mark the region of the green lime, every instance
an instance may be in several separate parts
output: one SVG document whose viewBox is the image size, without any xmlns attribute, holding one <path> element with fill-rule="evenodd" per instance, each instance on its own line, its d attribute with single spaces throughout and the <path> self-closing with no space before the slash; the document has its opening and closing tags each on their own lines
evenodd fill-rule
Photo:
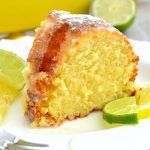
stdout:
<svg viewBox="0 0 150 150">
<path fill-rule="evenodd" d="M 137 1 L 139 0 L 134 0 L 135 3 L 139 2 Z"/>
<path fill-rule="evenodd" d="M 121 31 L 123 31 L 129 27 L 133 22 L 135 17 L 136 12 L 136 8 L 135 3 L 133 0 L 93 0 L 93 2 L 91 8 L 91 14 L 97 17 L 103 18 L 105 20 L 109 23 L 116 27 L 117 28 Z"/>
<path fill-rule="evenodd" d="M 128 124 L 137 124 L 138 122 L 138 109 L 136 104 L 136 100 L 135 97 L 127 97 L 119 99 L 118 99 L 107 104 L 106 105 L 103 110 L 103 119 L 110 123 Z"/>
<path fill-rule="evenodd" d="M 1 82 L 8 85 L 13 88 L 17 90 L 19 90 L 23 87 L 24 83 L 24 80 L 22 75 L 22 71 L 24 68 L 26 64 L 24 60 L 15 54 L 14 53 L 3 50 L 0 50 L 0 82 Z"/>
</svg>

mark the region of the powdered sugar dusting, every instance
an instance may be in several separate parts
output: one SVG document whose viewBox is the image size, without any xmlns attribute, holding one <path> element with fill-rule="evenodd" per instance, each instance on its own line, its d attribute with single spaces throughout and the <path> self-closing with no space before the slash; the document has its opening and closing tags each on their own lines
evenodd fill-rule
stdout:
<svg viewBox="0 0 150 150">
<path fill-rule="evenodd" d="M 62 11 L 53 11 L 51 14 L 55 16 L 56 18 L 57 16 L 57 21 L 60 23 L 66 23 L 70 25 L 70 29 L 73 31 L 80 30 L 84 31 L 88 30 L 92 28 L 94 29 L 95 27 L 98 31 L 98 29 L 106 29 L 110 31 L 115 31 L 116 29 L 109 24 L 104 21 L 103 19 L 95 17 L 90 15 L 78 14 L 72 14 L 68 12 Z"/>
</svg>

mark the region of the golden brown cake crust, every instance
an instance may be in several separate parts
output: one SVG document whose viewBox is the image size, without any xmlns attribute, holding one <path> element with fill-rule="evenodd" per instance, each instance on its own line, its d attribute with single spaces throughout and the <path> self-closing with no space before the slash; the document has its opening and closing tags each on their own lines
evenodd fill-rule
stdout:
<svg viewBox="0 0 150 150">
<path fill-rule="evenodd" d="M 56 57 L 59 55 L 59 51 L 62 43 L 70 38 L 71 38 L 69 42 L 74 42 L 77 37 L 88 32 L 92 32 L 100 30 L 108 30 L 115 31 L 117 30 L 99 18 L 93 17 L 89 15 L 74 15 L 64 11 L 52 11 L 54 12 L 50 13 L 45 21 L 41 23 L 41 27 L 38 31 L 35 38 L 34 43 L 29 55 L 28 60 L 32 65 L 33 68 L 35 72 L 42 71 L 50 72 L 48 71 L 52 68 L 44 64 L 55 64 L 60 59 Z M 49 62 L 46 62 L 47 58 L 47 56 L 46 56 L 49 51 L 53 54 L 52 55 L 48 55 L 50 58 Z M 63 53 L 63 51 L 60 52 Z"/>
<path fill-rule="evenodd" d="M 72 46 L 76 45 L 78 41 L 76 40 L 78 37 L 87 33 L 91 33 L 96 32 L 102 30 L 109 30 L 115 34 L 119 33 L 120 37 L 127 41 L 129 43 L 123 35 L 119 31 L 108 24 L 101 19 L 97 18 L 87 15 L 73 15 L 67 12 L 61 11 L 54 11 L 48 15 L 46 21 L 42 22 L 41 27 L 37 31 L 35 39 L 32 48 L 28 57 L 28 61 L 30 66 L 30 72 L 28 76 L 29 83 L 29 87 L 27 90 L 27 109 L 26 114 L 31 121 L 36 121 L 37 123 L 36 127 L 42 115 L 43 117 L 44 115 L 47 126 L 54 125 L 59 125 L 64 120 L 57 120 L 47 113 L 43 113 L 39 110 L 41 105 L 40 100 L 47 99 L 46 88 L 50 87 L 52 79 L 58 74 L 60 65 L 63 61 L 66 56 L 69 52 L 67 50 L 71 48 Z M 134 72 L 130 79 L 132 82 L 137 74 L 137 68 L 136 66 Z M 77 117 L 83 117 L 78 115 L 67 118 L 71 120 Z M 138 58 L 133 51 L 133 55 L 135 55 L 135 60 L 132 61 L 138 62 Z M 130 49 L 132 49 L 131 47 L 130 45 Z M 87 115 L 89 114 L 85 114 L 85 116 Z"/>
</svg>

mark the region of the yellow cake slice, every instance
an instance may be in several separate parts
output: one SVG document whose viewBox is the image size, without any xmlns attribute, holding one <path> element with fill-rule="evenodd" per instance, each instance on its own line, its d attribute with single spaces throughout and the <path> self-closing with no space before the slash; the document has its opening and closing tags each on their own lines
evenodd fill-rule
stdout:
<svg viewBox="0 0 150 150">
<path fill-rule="evenodd" d="M 71 120 L 77 117 L 82 117 L 86 116 L 91 112 L 95 110 L 100 110 L 105 104 L 118 98 L 128 96 L 134 94 L 134 88 L 133 83 L 137 74 L 138 70 L 137 68 L 138 58 L 133 51 L 133 49 L 129 41 L 116 29 L 101 19 L 87 15 L 77 15 L 62 11 L 54 11 L 49 14 L 47 18 L 36 31 L 35 39 L 31 50 L 28 57 L 28 68 L 26 74 L 26 108 L 25 113 L 33 125 L 39 127 L 44 127 L 60 125 L 65 119 Z"/>
</svg>

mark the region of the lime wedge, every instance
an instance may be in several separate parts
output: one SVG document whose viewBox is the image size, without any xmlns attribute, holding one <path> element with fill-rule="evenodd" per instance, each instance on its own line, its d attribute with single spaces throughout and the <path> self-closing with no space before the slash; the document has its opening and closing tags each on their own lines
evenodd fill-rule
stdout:
<svg viewBox="0 0 150 150">
<path fill-rule="evenodd" d="M 123 31 L 129 27 L 133 22 L 135 17 L 136 8 L 135 7 L 135 2 L 132 0 L 93 0 L 93 2 L 91 8 L 91 14 L 97 17 L 103 18 L 105 20 L 109 23 L 116 27 L 117 28 L 121 31 Z"/>
<path fill-rule="evenodd" d="M 24 83 L 24 81 L 21 71 L 24 69 L 25 65 L 25 61 L 23 61 L 20 57 L 15 54 L 14 53 L 3 50 L 0 50 L 0 82 L 3 82 L 5 85 L 5 83 L 11 87 L 17 90 L 19 90 L 23 87 Z"/>
<path fill-rule="evenodd" d="M 135 97 L 124 97 L 126 98 L 122 98 L 111 102 L 107 104 L 106 105 L 103 110 L 103 119 L 107 121 L 107 122 L 113 124 L 111 123 L 127 124 L 137 124 L 138 122 L 138 111 L 136 103 L 136 101 Z"/>
</svg>

